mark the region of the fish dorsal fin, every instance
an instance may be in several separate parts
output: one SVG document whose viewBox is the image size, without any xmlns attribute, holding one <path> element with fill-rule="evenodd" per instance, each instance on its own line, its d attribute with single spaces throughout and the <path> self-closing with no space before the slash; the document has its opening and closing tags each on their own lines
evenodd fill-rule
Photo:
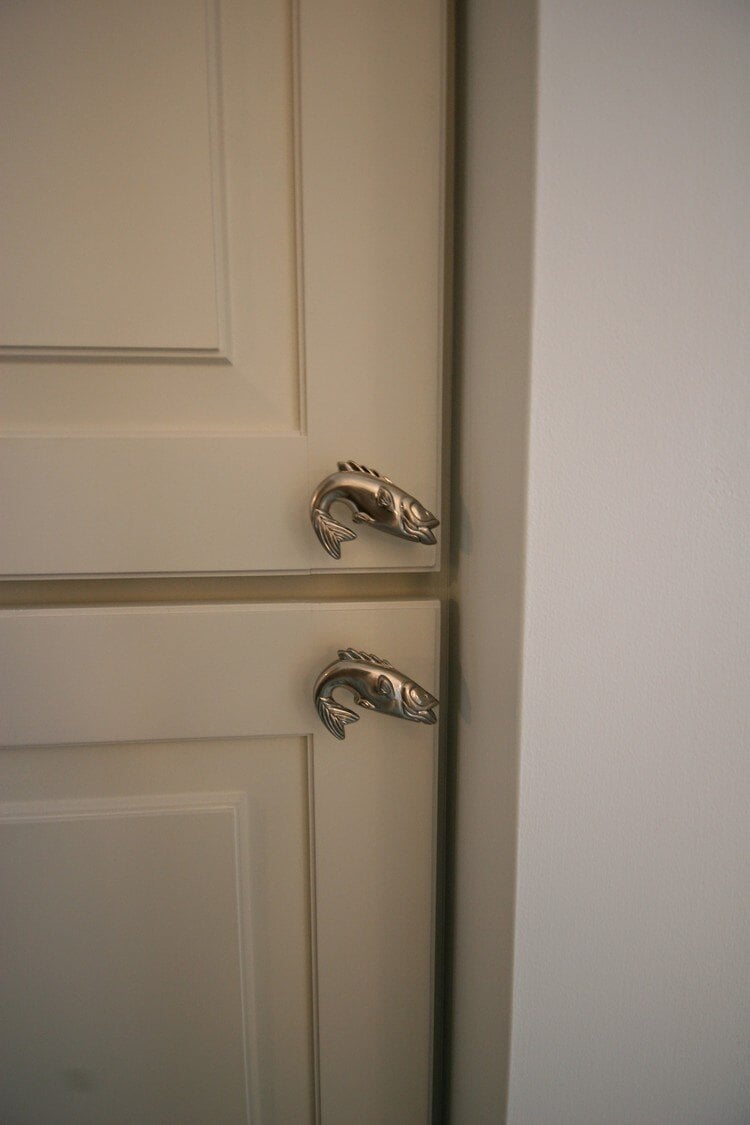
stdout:
<svg viewBox="0 0 750 1125">
<path fill-rule="evenodd" d="M 394 484 L 391 480 L 375 470 L 352 461 L 338 462 L 338 470 L 341 472 L 350 472 L 363 474 L 383 481 L 390 484 Z"/>
<path fill-rule="evenodd" d="M 393 667 L 389 661 L 371 654 L 360 651 L 350 647 L 349 649 L 339 650 L 338 655 L 340 660 L 345 661 L 371 663 L 379 666 L 388 668 Z"/>
</svg>

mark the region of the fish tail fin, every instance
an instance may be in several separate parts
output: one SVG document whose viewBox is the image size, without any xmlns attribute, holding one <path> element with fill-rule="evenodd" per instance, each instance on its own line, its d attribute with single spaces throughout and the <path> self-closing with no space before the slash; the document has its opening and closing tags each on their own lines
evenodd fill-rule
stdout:
<svg viewBox="0 0 750 1125">
<path fill-rule="evenodd" d="M 312 510 L 311 518 L 314 529 L 319 540 L 329 555 L 335 559 L 341 559 L 341 542 L 356 539 L 356 533 L 333 519 L 319 507 Z"/>
<path fill-rule="evenodd" d="M 345 725 L 358 721 L 359 717 L 356 713 L 329 698 L 317 697 L 316 702 L 318 713 L 325 726 L 335 738 L 342 740 L 345 738 Z"/>
</svg>

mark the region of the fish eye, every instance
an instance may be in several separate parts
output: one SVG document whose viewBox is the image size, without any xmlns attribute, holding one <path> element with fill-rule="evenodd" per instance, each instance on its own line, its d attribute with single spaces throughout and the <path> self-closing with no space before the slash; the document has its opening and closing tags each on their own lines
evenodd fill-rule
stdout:
<svg viewBox="0 0 750 1125">
<path fill-rule="evenodd" d="M 379 694 L 387 696 L 393 696 L 393 691 L 392 684 L 387 676 L 381 675 L 379 678 L 376 689 Z"/>
<path fill-rule="evenodd" d="M 426 706 L 428 702 L 428 693 L 424 692 L 418 685 L 409 685 L 407 689 L 407 693 L 410 704 L 414 705 L 419 708 L 422 708 Z"/>
</svg>

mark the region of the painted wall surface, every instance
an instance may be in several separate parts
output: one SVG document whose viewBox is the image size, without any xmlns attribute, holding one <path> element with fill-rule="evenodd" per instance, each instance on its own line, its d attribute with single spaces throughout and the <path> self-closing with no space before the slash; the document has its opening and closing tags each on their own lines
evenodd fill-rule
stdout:
<svg viewBox="0 0 750 1125">
<path fill-rule="evenodd" d="M 528 516 L 515 953 L 509 1120 L 515 1125 L 736 1124 L 750 1121 L 750 568 L 750 470 L 748 297 L 750 168 L 750 6 L 738 0 L 541 0 Z"/>
<path fill-rule="evenodd" d="M 750 7 L 742 0 L 541 0 L 535 18 L 530 5 L 468 0 L 462 22 L 459 145 L 461 240 L 458 301 L 461 532 L 457 560 L 463 694 L 458 722 L 454 1019 L 451 1119 L 457 1125 L 489 1125 L 505 1119 L 517 760 L 521 746 L 509 1115 L 512 1125 L 739 1125 L 750 1121 L 750 511 L 750 349 L 748 336 Z M 531 381 L 527 489 L 525 485 L 525 381 Z M 533 228 L 533 296 L 524 296 Z M 536 167 L 523 146 L 536 130 Z M 529 526 L 523 555 L 523 498 Z"/>
</svg>

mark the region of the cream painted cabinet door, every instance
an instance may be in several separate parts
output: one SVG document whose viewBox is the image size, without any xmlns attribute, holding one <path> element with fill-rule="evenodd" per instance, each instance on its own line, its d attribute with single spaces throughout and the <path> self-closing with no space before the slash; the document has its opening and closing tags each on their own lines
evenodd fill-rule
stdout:
<svg viewBox="0 0 750 1125">
<path fill-rule="evenodd" d="M 305 1124 L 414 1125 L 430 1120 L 436 728 L 365 711 L 340 743 L 321 725 L 311 699 L 315 677 L 343 644 L 369 648 L 435 691 L 438 665 L 438 606 L 433 602 L 368 604 L 295 604 L 0 612 L 0 1012 L 0 1117 L 5 1125 L 131 1125 Z"/>
<path fill-rule="evenodd" d="M 343 459 L 374 466 L 439 513 L 439 426 L 441 353 L 445 14 L 443 0 L 27 0 L 0 5 L 2 201 L 0 207 L 0 506 L 3 512 L 0 571 L 4 575 L 291 572 L 336 569 L 430 569 L 436 565 L 436 549 L 364 531 L 336 563 L 315 540 L 307 512 L 312 491 Z"/>
</svg>

